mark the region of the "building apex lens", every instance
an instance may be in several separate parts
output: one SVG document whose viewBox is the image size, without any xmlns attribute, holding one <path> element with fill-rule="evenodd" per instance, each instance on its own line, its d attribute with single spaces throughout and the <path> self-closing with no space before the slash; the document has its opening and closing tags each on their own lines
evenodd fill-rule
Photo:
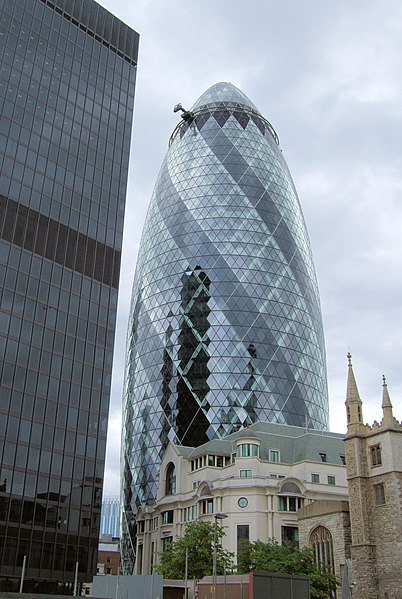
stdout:
<svg viewBox="0 0 402 599">
<path fill-rule="evenodd" d="M 244 93 L 231 83 L 227 82 L 220 82 L 215 84 L 203 93 L 190 110 L 195 111 L 208 106 L 218 106 L 221 104 L 237 104 L 241 106 L 247 107 L 258 113 L 260 112 L 251 101 Z"/>
</svg>

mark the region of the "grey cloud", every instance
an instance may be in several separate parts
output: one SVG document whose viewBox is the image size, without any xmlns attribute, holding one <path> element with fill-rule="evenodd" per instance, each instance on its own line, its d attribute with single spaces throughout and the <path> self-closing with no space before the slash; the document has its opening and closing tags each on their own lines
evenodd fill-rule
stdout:
<svg viewBox="0 0 402 599">
<path fill-rule="evenodd" d="M 276 129 L 300 197 L 312 244 L 321 294 L 327 348 L 332 430 L 345 432 L 344 404 L 346 384 L 346 352 L 351 350 L 366 420 L 381 419 L 381 375 L 386 373 L 395 415 L 402 419 L 401 340 L 402 336 L 401 217 L 402 172 L 400 146 L 402 123 L 400 60 L 402 49 L 402 7 L 399 0 L 364 0 L 331 2 L 282 0 L 236 2 L 229 0 L 196 2 L 101 0 L 102 4 L 139 31 L 141 36 L 134 125 L 112 394 L 105 492 L 115 495 L 119 469 L 120 419 L 127 319 L 136 256 L 149 199 L 172 131 L 178 120 L 171 107 L 179 101 L 189 107 L 207 87 L 219 80 L 229 80 L 245 92 Z"/>
</svg>

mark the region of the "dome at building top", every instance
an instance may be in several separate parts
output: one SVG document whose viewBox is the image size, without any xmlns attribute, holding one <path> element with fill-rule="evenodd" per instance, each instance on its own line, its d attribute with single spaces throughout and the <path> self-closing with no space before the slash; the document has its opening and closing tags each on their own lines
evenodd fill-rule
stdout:
<svg viewBox="0 0 402 599">
<path fill-rule="evenodd" d="M 236 441 L 240 440 L 249 439 L 253 439 L 257 441 L 259 441 L 257 434 L 254 431 L 249 428 L 243 428 L 239 433 L 235 433 Z"/>
<path fill-rule="evenodd" d="M 260 112 L 247 96 L 240 90 L 232 84 L 228 82 L 219 82 L 210 87 L 209 89 L 204 92 L 191 108 L 192 111 L 196 111 L 202 108 L 210 107 L 214 105 L 218 107 L 223 104 L 232 106 L 236 104 L 246 107 L 258 113 Z"/>
</svg>

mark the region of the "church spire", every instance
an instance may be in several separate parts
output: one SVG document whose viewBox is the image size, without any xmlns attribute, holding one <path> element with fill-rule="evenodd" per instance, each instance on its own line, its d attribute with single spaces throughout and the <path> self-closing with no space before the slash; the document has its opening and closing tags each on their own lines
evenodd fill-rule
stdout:
<svg viewBox="0 0 402 599">
<path fill-rule="evenodd" d="M 389 394 L 385 375 L 383 375 L 383 391 L 382 402 L 383 418 L 382 425 L 392 425 L 394 421 L 393 413 L 392 409 L 392 405 Z"/>
<path fill-rule="evenodd" d="M 349 351 L 347 355 L 348 361 L 348 370 L 347 389 L 345 405 L 346 405 L 347 418 L 348 434 L 357 433 L 361 431 L 361 427 L 363 427 L 362 404 L 359 393 L 353 370 L 352 361 L 352 357 Z"/>
</svg>

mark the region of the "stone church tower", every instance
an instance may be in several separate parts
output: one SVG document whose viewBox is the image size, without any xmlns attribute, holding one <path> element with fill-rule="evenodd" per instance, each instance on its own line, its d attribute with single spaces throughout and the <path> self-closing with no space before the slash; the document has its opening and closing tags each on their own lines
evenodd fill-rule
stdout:
<svg viewBox="0 0 402 599">
<path fill-rule="evenodd" d="M 394 417 L 385 377 L 383 377 L 382 419 L 380 423 L 376 422 L 371 426 L 363 423 L 362 402 L 359 395 L 351 361 L 351 355 L 348 353 L 348 374 L 346 403 L 347 419 L 347 435 L 345 439 L 345 450 L 349 495 L 352 545 L 351 551 L 352 561 L 353 599 L 401 599 L 402 593 L 402 426 Z"/>
</svg>

